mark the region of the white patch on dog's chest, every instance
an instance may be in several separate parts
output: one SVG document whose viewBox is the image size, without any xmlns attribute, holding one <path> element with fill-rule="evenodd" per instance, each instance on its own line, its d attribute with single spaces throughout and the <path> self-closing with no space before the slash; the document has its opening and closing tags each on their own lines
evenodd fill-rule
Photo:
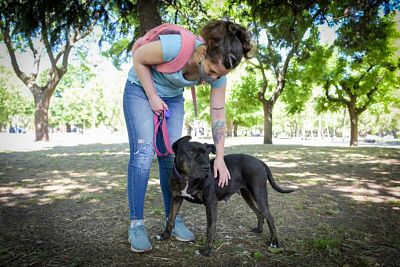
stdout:
<svg viewBox="0 0 400 267">
<path fill-rule="evenodd" d="M 192 199 L 193 199 L 195 198 L 191 195 L 187 193 L 188 185 L 188 183 L 185 188 L 181 191 L 181 195 L 184 197 L 188 197 Z"/>
</svg>

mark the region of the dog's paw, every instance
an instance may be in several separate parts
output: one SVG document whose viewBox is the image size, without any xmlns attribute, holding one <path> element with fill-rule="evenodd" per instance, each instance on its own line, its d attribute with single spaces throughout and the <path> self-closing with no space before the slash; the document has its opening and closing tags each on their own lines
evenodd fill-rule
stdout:
<svg viewBox="0 0 400 267">
<path fill-rule="evenodd" d="M 282 252 L 283 250 L 284 249 L 280 248 L 277 240 L 270 242 L 269 247 L 268 245 L 268 250 L 270 253 L 277 254 Z"/>
<path fill-rule="evenodd" d="M 251 229 L 251 232 L 256 233 L 262 233 L 263 231 L 263 229 L 259 229 L 258 227 Z"/>
<path fill-rule="evenodd" d="M 160 234 L 155 236 L 155 238 L 159 241 L 165 240 L 169 238 L 171 235 L 171 233 L 169 233 L 165 231 Z"/>
<path fill-rule="evenodd" d="M 212 248 L 205 248 L 200 250 L 199 251 L 200 255 L 208 257 L 206 256 L 210 256 L 213 251 Z"/>
</svg>

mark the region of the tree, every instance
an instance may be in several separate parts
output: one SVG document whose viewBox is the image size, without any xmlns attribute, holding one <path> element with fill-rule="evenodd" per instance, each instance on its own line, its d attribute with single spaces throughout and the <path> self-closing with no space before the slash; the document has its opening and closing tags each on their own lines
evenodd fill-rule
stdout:
<svg viewBox="0 0 400 267">
<path fill-rule="evenodd" d="M 246 76 L 242 78 L 242 82 L 235 85 L 230 93 L 227 98 L 226 111 L 227 115 L 228 136 L 232 135 L 231 131 L 233 130 L 233 135 L 237 137 L 237 130 L 239 126 L 247 127 L 251 127 L 258 124 L 261 118 L 260 117 L 261 105 L 258 105 L 258 102 L 254 103 L 257 96 L 257 91 L 253 88 L 257 88 L 259 83 L 256 79 L 256 76 L 254 72 L 249 72 Z"/>
<path fill-rule="evenodd" d="M 35 108 L 35 125 L 36 141 L 49 141 L 48 128 L 48 110 L 51 96 L 63 76 L 67 71 L 69 57 L 72 49 L 75 43 L 90 33 L 94 26 L 101 17 L 104 6 L 94 1 L 81 2 L 75 1 L 1 1 L 0 6 L 1 13 L 0 18 L 0 28 L 3 40 L 9 53 L 13 69 L 16 74 L 21 80 L 30 90 L 34 96 Z M 34 68 L 32 73 L 28 74 L 24 73 L 20 68 L 16 56 L 16 51 L 24 51 L 29 48 L 33 54 L 34 60 Z M 50 61 L 51 67 L 45 85 L 41 86 L 37 83 L 36 79 L 38 75 L 41 61 L 44 54 L 45 50 Z M 43 49 L 35 45 L 38 38 L 44 46 Z"/>
<path fill-rule="evenodd" d="M 30 104 L 16 89 L 14 85 L 9 82 L 10 79 L 8 79 L 11 74 L 8 70 L 1 66 L 0 67 L 0 127 L 0 131 L 6 128 L 8 125 L 11 126 L 11 122 L 13 118 L 18 118 L 25 128 L 27 127 L 27 122 L 26 117 L 27 113 L 31 112 L 32 108 Z"/>
<path fill-rule="evenodd" d="M 101 0 L 93 1 L 54 1 L 50 0 L 34 1 L 23 0 L 19 1 L 0 0 L 0 38 L 6 45 L 14 71 L 19 78 L 30 90 L 34 96 L 35 108 L 35 141 L 48 141 L 48 111 L 51 98 L 59 82 L 68 69 L 68 60 L 75 44 L 80 40 L 86 37 L 93 29 L 95 25 L 102 25 L 104 31 L 103 40 L 112 40 L 130 31 L 131 24 L 129 19 L 131 14 L 135 13 L 136 7 L 128 0 L 113 1 L 109 3 Z M 32 72 L 28 74 L 21 71 L 15 52 L 26 52 L 28 49 L 32 53 L 34 65 Z M 39 85 L 37 81 L 42 60 L 46 55 L 49 59 L 51 67 L 44 85 Z"/>
<path fill-rule="evenodd" d="M 84 64 L 80 64 L 79 66 L 71 65 L 69 66 L 69 70 L 62 78 L 55 91 L 55 97 L 51 101 L 51 105 L 49 109 L 50 114 L 49 119 L 49 123 L 51 127 L 59 126 L 65 124 L 68 132 L 70 132 L 72 124 L 82 127 L 86 127 L 90 125 L 93 111 L 92 106 L 98 96 L 86 87 L 86 86 L 94 76 L 94 73 Z M 40 76 L 45 77 L 46 73 L 44 73 Z"/>
<path fill-rule="evenodd" d="M 345 17 L 338 23 L 339 27 L 337 31 L 338 37 L 331 48 L 334 52 L 324 72 L 322 83 L 325 95 L 318 98 L 316 107 L 319 112 L 323 112 L 327 110 L 337 110 L 343 107 L 347 108 L 350 118 L 350 146 L 358 146 L 358 124 L 360 115 L 373 105 L 377 103 L 389 104 L 394 101 L 391 96 L 394 90 L 400 86 L 398 75 L 400 64 L 399 58 L 395 56 L 394 41 L 399 36 L 393 21 L 393 6 L 385 1 L 359 1 L 354 6 L 350 0 L 348 6 L 343 12 L 343 8 L 337 8 L 337 16 L 344 13 Z"/>
<path fill-rule="evenodd" d="M 290 72 L 290 65 L 292 60 L 298 57 L 306 57 L 315 46 L 315 37 L 318 33 L 316 27 L 322 20 L 328 9 L 329 1 L 272 1 L 258 1 L 248 0 L 246 5 L 242 4 L 242 1 L 230 1 L 229 10 L 233 10 L 238 13 L 240 17 L 249 19 L 257 42 L 257 47 L 256 62 L 253 62 L 254 67 L 259 71 L 263 79 L 258 96 L 259 101 L 262 103 L 264 112 L 264 144 L 272 144 L 272 113 L 274 105 L 285 88 L 288 76 Z M 273 81 L 268 79 L 270 73 L 272 73 Z"/>
</svg>

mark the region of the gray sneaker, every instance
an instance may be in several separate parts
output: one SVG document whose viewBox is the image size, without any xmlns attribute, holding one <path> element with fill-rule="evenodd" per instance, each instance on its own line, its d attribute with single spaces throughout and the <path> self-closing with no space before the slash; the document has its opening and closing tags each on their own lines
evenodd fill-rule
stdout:
<svg viewBox="0 0 400 267">
<path fill-rule="evenodd" d="M 172 230 L 172 235 L 174 235 L 177 240 L 185 242 L 189 242 L 195 240 L 194 235 L 186 226 L 183 222 L 179 215 L 176 218 L 174 227 Z"/>
<path fill-rule="evenodd" d="M 129 228 L 128 233 L 128 239 L 131 244 L 131 250 L 135 252 L 147 252 L 152 250 L 152 247 L 147 235 L 147 232 L 144 224 L 143 221 L 138 221 L 134 226 Z"/>
</svg>

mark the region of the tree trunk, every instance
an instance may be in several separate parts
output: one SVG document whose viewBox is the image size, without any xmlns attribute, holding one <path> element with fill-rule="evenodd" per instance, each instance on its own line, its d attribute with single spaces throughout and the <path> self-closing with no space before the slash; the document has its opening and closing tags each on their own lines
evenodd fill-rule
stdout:
<svg viewBox="0 0 400 267">
<path fill-rule="evenodd" d="M 146 33 L 151 29 L 161 24 L 162 22 L 158 9 L 158 0 L 137 0 L 137 4 L 140 26 L 139 31 L 140 29 L 140 36 L 142 36 Z"/>
<path fill-rule="evenodd" d="M 348 108 L 350 116 L 350 125 L 351 129 L 350 134 L 350 146 L 354 146 L 354 147 L 358 146 L 358 115 L 356 111 L 356 109 L 355 102 L 351 102 L 348 106 Z"/>
<path fill-rule="evenodd" d="M 237 137 L 238 135 L 238 126 L 236 123 L 234 124 L 233 133 L 234 137 Z"/>
<path fill-rule="evenodd" d="M 342 127 L 342 141 L 346 140 L 345 139 L 345 134 L 346 132 L 345 130 L 346 126 L 345 128 L 346 118 L 346 109 L 344 108 L 343 112 Z"/>
<path fill-rule="evenodd" d="M 231 121 L 229 122 L 227 122 L 227 136 L 232 137 L 233 127 L 234 123 Z"/>
<path fill-rule="evenodd" d="M 272 104 L 269 102 L 265 102 L 264 104 L 263 102 L 264 116 L 264 144 L 272 144 L 272 116 L 273 104 Z"/>
<path fill-rule="evenodd" d="M 323 138 L 323 132 L 321 119 L 322 118 L 318 117 L 318 135 L 317 133 L 318 137 L 318 140 L 322 140 Z"/>
<path fill-rule="evenodd" d="M 34 94 L 35 108 L 35 141 L 49 141 L 48 119 L 48 113 L 50 98 L 44 97 L 44 95 L 42 94 Z"/>
</svg>

